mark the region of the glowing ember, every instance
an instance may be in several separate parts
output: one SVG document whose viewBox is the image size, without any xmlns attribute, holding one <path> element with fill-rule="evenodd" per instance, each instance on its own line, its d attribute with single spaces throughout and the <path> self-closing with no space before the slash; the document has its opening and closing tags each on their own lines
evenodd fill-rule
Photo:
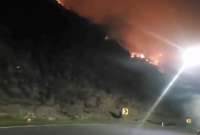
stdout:
<svg viewBox="0 0 200 135">
<path fill-rule="evenodd" d="M 140 58 L 144 59 L 145 58 L 144 54 L 140 54 Z"/>
<path fill-rule="evenodd" d="M 63 7 L 64 5 L 64 0 L 56 0 L 58 4 L 62 5 Z"/>
<path fill-rule="evenodd" d="M 144 59 L 145 57 L 145 55 L 141 53 L 132 52 L 131 54 L 131 58 L 139 58 Z"/>
<path fill-rule="evenodd" d="M 109 36 L 105 36 L 104 39 L 105 40 L 109 40 L 111 38 Z"/>
</svg>

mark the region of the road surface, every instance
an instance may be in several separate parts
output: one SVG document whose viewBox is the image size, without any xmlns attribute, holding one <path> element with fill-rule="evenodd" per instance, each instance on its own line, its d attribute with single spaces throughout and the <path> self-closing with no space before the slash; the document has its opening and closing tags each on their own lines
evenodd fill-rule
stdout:
<svg viewBox="0 0 200 135">
<path fill-rule="evenodd" d="M 192 135 L 192 133 L 187 133 L 182 131 L 182 132 L 166 130 L 162 129 L 140 129 L 134 128 L 130 126 L 110 125 L 67 125 L 65 126 L 40 126 L 20 127 L 4 127 L 0 128 L 0 135 Z"/>
</svg>

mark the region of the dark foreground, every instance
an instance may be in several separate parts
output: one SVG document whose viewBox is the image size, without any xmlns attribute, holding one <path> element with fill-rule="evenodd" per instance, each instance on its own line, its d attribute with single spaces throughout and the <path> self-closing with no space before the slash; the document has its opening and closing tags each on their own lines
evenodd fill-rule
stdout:
<svg viewBox="0 0 200 135">
<path fill-rule="evenodd" d="M 31 127 L 16 127 L 8 128 L 6 127 L 0 128 L 0 135 L 192 135 L 192 133 L 182 132 L 184 131 L 175 131 L 156 129 L 139 129 L 128 126 L 129 127 L 125 126 L 113 125 L 115 126 L 109 125 L 70 125 L 66 126 L 51 126 Z"/>
</svg>

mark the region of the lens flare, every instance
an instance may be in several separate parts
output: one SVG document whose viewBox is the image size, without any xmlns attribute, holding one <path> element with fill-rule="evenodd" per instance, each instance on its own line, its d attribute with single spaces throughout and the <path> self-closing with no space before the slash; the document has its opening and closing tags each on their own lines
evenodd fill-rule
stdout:
<svg viewBox="0 0 200 135">
<path fill-rule="evenodd" d="M 158 98 L 154 103 L 147 113 L 146 115 L 139 125 L 139 127 L 142 127 L 149 118 L 160 103 L 165 96 L 169 91 L 173 85 L 177 80 L 183 71 L 184 69 L 184 67 L 181 67 L 181 68 L 171 81 L 166 87 L 159 97 Z"/>
</svg>

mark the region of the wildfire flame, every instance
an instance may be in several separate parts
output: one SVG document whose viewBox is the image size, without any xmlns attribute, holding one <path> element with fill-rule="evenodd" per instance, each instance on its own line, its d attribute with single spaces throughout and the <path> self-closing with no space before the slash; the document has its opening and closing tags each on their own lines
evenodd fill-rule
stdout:
<svg viewBox="0 0 200 135">
<path fill-rule="evenodd" d="M 150 64 L 157 66 L 159 66 L 160 62 L 159 58 L 158 57 L 161 57 L 163 55 L 161 54 L 158 55 L 157 59 L 156 57 L 146 57 L 145 54 L 136 52 L 131 52 L 130 57 L 134 59 L 135 58 L 143 60 L 149 63 Z"/>
</svg>

